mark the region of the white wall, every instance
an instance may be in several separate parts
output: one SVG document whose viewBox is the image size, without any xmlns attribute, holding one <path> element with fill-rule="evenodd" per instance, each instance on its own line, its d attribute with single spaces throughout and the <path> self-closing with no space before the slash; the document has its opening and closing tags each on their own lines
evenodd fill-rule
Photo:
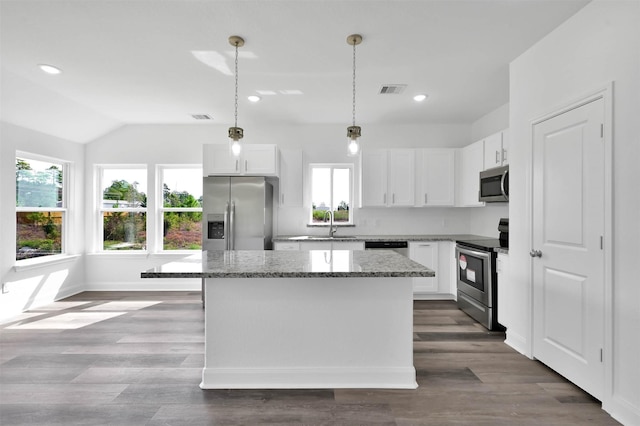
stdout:
<svg viewBox="0 0 640 426">
<path fill-rule="evenodd" d="M 0 268 L 1 282 L 5 284 L 5 293 L 0 294 L 0 318 L 12 316 L 29 308 L 37 307 L 82 291 L 84 283 L 84 263 L 82 257 L 84 250 L 84 146 L 79 144 L 29 130 L 8 123 L 0 123 L 0 233 L 1 237 Z M 16 151 L 46 156 L 70 162 L 72 179 L 67 181 L 74 193 L 70 200 L 67 236 L 67 251 L 77 256 L 59 263 L 47 263 L 18 271 L 14 270 L 16 240 L 15 191 L 15 165 Z"/>
<path fill-rule="evenodd" d="M 531 281 L 530 251 L 531 196 L 530 192 L 531 170 L 531 121 L 602 88 L 609 82 L 614 82 L 613 164 L 613 330 L 607 330 L 607 338 L 613 338 L 613 353 L 604 354 L 611 369 L 603 408 L 625 424 L 640 424 L 640 337 L 640 288 L 636 266 L 640 255 L 640 221 L 640 193 L 638 189 L 640 150 L 640 121 L 638 117 L 640 107 L 640 1 L 595 0 L 514 61 L 510 68 L 511 175 L 510 226 L 511 238 L 510 257 L 513 289 L 519 296 L 513 311 L 521 314 L 510 323 L 513 340 L 526 353 L 531 354 Z"/>
<path fill-rule="evenodd" d="M 505 129 L 509 127 L 509 103 L 506 103 L 472 123 L 471 128 L 471 140 L 476 141 Z"/>
</svg>

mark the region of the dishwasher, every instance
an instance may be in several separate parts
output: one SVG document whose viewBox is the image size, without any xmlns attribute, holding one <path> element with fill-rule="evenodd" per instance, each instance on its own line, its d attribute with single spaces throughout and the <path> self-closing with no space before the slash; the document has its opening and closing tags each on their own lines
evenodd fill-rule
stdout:
<svg viewBox="0 0 640 426">
<path fill-rule="evenodd" d="M 401 241 L 396 240 L 392 241 L 365 241 L 365 250 L 386 249 L 392 250 L 406 257 L 409 257 L 408 241 L 404 240 Z"/>
</svg>

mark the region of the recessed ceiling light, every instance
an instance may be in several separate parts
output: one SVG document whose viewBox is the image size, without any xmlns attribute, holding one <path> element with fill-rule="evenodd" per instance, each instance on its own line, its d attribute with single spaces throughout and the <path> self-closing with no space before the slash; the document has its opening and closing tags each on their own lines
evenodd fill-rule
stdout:
<svg viewBox="0 0 640 426">
<path fill-rule="evenodd" d="M 427 99 L 428 95 L 422 94 L 417 94 L 419 95 L 415 95 L 413 99 L 417 102 L 421 102 Z"/>
<path fill-rule="evenodd" d="M 262 99 L 259 96 L 255 95 L 249 95 L 247 99 L 251 102 L 255 103 L 256 102 L 260 101 Z"/>
<path fill-rule="evenodd" d="M 60 74 L 62 71 L 58 68 L 54 66 L 46 64 L 38 64 L 39 68 L 46 73 L 51 74 Z"/>
</svg>

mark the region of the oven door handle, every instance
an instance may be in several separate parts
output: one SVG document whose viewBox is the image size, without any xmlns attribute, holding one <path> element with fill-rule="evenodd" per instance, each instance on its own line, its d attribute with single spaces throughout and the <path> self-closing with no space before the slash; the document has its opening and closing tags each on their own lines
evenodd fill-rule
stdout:
<svg viewBox="0 0 640 426">
<path fill-rule="evenodd" d="M 457 245 L 456 249 L 458 253 L 466 254 L 468 255 L 480 257 L 484 259 L 489 260 L 491 255 L 487 252 L 471 250 L 466 248 L 463 248 Z"/>
</svg>

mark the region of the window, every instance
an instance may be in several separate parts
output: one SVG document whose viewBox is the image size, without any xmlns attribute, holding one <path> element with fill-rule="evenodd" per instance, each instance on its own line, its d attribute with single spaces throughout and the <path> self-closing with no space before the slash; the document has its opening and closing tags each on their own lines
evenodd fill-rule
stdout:
<svg viewBox="0 0 640 426">
<path fill-rule="evenodd" d="M 103 250 L 107 251 L 116 250 L 146 250 L 147 180 L 147 173 L 146 168 L 138 166 L 130 167 L 120 166 L 122 167 L 102 167 L 100 175 L 100 210 L 103 239 Z"/>
<path fill-rule="evenodd" d="M 16 159 L 16 260 L 22 260 L 32 258 L 62 254 L 64 250 L 67 204 L 65 186 L 65 180 L 68 174 L 68 164 L 57 160 L 37 159 L 28 156 L 19 154 Z"/>
<path fill-rule="evenodd" d="M 162 187 L 162 201 L 161 214 L 163 250 L 202 250 L 202 215 L 203 181 L 201 168 L 173 167 L 163 167 L 158 170 Z"/>
<path fill-rule="evenodd" d="M 343 224 L 349 224 L 353 223 L 353 219 L 351 211 L 352 201 L 352 184 L 353 166 L 349 164 L 310 164 L 311 178 L 311 223 L 316 224 L 328 221 L 329 216 L 327 212 L 333 212 L 334 223 Z"/>
</svg>

